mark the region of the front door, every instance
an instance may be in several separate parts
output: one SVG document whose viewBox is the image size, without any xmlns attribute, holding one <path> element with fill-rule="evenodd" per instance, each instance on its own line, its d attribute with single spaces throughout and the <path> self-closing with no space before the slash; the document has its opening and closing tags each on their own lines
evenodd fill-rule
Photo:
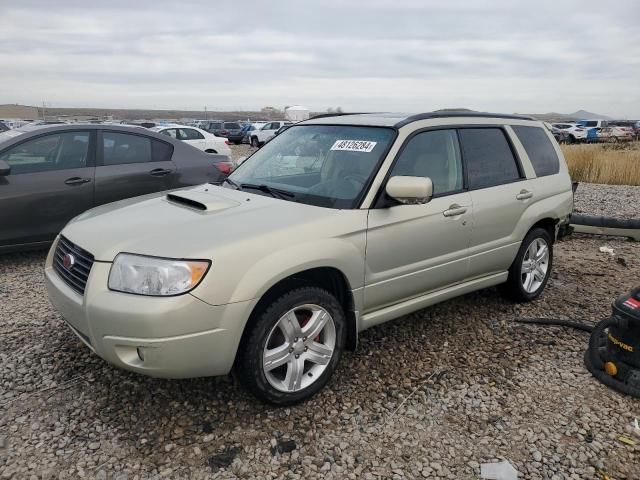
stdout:
<svg viewBox="0 0 640 480">
<path fill-rule="evenodd" d="M 452 129 L 427 131 L 414 135 L 404 147 L 390 173 L 390 177 L 399 175 L 430 177 L 433 183 L 435 195 L 429 203 L 421 205 L 399 205 L 371 209 L 368 218 L 364 302 L 365 306 L 364 313 L 398 303 L 464 281 L 467 275 L 469 264 L 468 251 L 472 229 L 473 207 L 470 194 L 465 190 L 462 162 L 456 131 Z"/>
<path fill-rule="evenodd" d="M 53 240 L 70 219 L 92 207 L 94 190 L 94 133 L 87 131 L 67 131 L 46 134 L 15 145 L 0 154 L 0 159 L 8 163 L 11 168 L 9 175 L 0 177 L 0 246 L 47 242 Z"/>
</svg>

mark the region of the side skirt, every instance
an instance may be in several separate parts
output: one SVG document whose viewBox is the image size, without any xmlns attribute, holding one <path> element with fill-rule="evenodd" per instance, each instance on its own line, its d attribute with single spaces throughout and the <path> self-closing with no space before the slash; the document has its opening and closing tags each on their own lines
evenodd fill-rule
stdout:
<svg viewBox="0 0 640 480">
<path fill-rule="evenodd" d="M 446 300 L 478 290 L 494 286 L 506 282 L 508 277 L 507 271 L 480 278 L 479 278 L 439 290 L 392 305 L 376 311 L 365 314 L 360 319 L 358 327 L 360 331 L 427 307 Z"/>
</svg>

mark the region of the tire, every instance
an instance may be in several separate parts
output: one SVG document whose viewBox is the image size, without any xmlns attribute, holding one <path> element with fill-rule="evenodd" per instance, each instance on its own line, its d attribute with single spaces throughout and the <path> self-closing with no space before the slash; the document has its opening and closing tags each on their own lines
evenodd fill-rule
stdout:
<svg viewBox="0 0 640 480">
<path fill-rule="evenodd" d="M 236 140 L 232 142 L 236 145 L 239 145 L 243 142 L 240 140 Z"/>
<path fill-rule="evenodd" d="M 259 147 L 259 142 L 257 137 L 252 137 L 250 143 L 252 147 L 257 148 Z"/>
<path fill-rule="evenodd" d="M 315 287 L 301 287 L 289 291 L 265 305 L 257 314 L 254 322 L 245 336 L 239 351 L 236 373 L 240 381 L 253 395 L 266 402 L 282 406 L 295 404 L 308 399 L 324 387 L 337 367 L 346 343 L 346 319 L 342 308 L 333 295 L 323 289 Z M 265 367 L 269 349 L 276 367 Z M 320 332 L 312 338 L 307 338 L 304 334 Z M 319 359 L 319 364 L 309 358 Z M 298 328 L 292 323 L 291 319 L 298 324 Z"/>
<path fill-rule="evenodd" d="M 549 232 L 545 228 L 536 227 L 529 231 L 525 237 L 509 270 L 509 275 L 505 286 L 505 292 L 509 297 L 518 302 L 528 302 L 533 300 L 540 296 L 545 288 L 552 270 L 553 258 L 553 245 L 552 238 Z M 533 252 L 535 242 L 536 253 L 540 253 L 539 249 L 542 245 L 546 246 L 546 250 L 547 254 L 542 256 L 537 263 L 530 262 L 529 259 Z M 529 268 L 533 269 L 526 272 L 522 272 Z M 523 262 L 527 263 L 523 268 Z"/>
</svg>

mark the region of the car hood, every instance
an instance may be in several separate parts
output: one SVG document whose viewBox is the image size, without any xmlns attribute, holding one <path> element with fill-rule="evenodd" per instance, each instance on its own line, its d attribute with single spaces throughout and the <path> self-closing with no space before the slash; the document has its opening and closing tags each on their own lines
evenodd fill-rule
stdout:
<svg viewBox="0 0 640 480">
<path fill-rule="evenodd" d="M 93 254 L 96 260 L 110 262 L 119 252 L 125 252 L 172 258 L 210 258 L 211 254 L 236 254 L 244 249 L 259 250 L 266 244 L 283 247 L 320 232 L 325 236 L 341 236 L 366 228 L 366 214 L 358 210 L 339 210 L 312 206 L 246 192 L 210 185 L 153 194 L 104 205 L 85 212 L 72 220 L 61 233 L 69 240 Z M 265 237 L 257 248 L 256 237 Z M 332 221 L 340 215 L 345 221 Z M 352 216 L 354 221 L 343 218 Z"/>
</svg>

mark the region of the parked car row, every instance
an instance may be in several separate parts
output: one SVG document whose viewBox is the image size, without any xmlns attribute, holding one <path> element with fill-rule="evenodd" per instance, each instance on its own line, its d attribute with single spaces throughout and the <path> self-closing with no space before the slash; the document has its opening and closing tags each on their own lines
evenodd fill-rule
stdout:
<svg viewBox="0 0 640 480">
<path fill-rule="evenodd" d="M 593 119 L 595 120 L 582 120 L 575 122 L 557 123 L 551 124 L 551 129 L 557 141 L 561 143 L 602 142 L 613 142 L 637 140 L 640 132 L 640 122 L 634 121 L 612 121 Z"/>
<path fill-rule="evenodd" d="M 282 127 L 292 125 L 294 122 L 286 120 L 243 122 L 244 121 L 231 122 L 220 120 L 208 120 L 206 121 L 198 121 L 193 124 L 194 127 L 201 129 L 218 137 L 224 137 L 231 143 L 237 144 L 244 143 L 250 144 L 255 147 L 259 147 L 275 136 L 277 131 Z"/>
</svg>

